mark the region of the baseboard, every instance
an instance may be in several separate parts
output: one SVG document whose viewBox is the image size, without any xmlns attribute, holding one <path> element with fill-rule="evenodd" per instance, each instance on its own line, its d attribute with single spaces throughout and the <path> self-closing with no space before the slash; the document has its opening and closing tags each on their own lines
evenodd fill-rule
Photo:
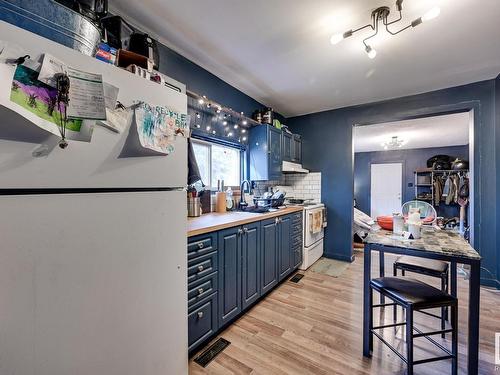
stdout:
<svg viewBox="0 0 500 375">
<path fill-rule="evenodd" d="M 351 262 L 351 264 L 354 260 L 355 259 L 354 254 L 351 254 L 350 256 L 343 254 L 329 253 L 325 253 L 324 252 L 323 257 L 330 259 L 333 259 L 342 261 L 347 262 Z"/>
<path fill-rule="evenodd" d="M 500 286 L 497 281 L 490 279 L 492 278 L 481 278 L 480 281 L 480 285 L 493 288 L 498 289 L 500 290 Z"/>
</svg>

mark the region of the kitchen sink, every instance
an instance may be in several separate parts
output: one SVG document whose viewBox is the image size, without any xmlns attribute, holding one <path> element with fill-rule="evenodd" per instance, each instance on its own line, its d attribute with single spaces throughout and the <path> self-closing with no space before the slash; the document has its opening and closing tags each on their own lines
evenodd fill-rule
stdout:
<svg viewBox="0 0 500 375">
<path fill-rule="evenodd" d="M 248 207 L 243 210 L 241 209 L 236 210 L 236 212 L 247 213 L 266 213 L 270 212 L 270 209 L 265 207 Z"/>
</svg>

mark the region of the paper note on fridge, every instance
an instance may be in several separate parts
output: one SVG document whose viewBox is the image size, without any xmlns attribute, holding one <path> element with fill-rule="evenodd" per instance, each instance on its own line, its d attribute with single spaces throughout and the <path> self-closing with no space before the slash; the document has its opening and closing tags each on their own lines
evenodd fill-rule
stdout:
<svg viewBox="0 0 500 375">
<path fill-rule="evenodd" d="M 54 88 L 57 88 L 57 81 L 56 76 L 59 74 L 65 74 L 67 69 L 66 64 L 59 60 L 49 54 L 45 53 L 39 75 L 38 80 Z"/>
<path fill-rule="evenodd" d="M 98 74 L 90 73 L 68 67 L 67 72 L 70 82 L 69 97 L 68 118 L 73 118 L 93 120 L 106 120 L 106 108 L 102 75 Z"/>
<path fill-rule="evenodd" d="M 0 105 L 12 110 L 40 128 L 57 136 L 61 136 L 61 117 L 64 110 L 64 104 L 58 105 L 57 98 L 57 90 L 38 80 L 38 72 L 30 68 L 31 64 L 15 66 L 7 64 L 0 63 Z M 72 119 L 67 122 L 66 129 L 66 139 L 90 142 L 95 121 L 86 121 L 79 119 Z M 16 122 L 9 125 L 16 126 Z"/>
</svg>

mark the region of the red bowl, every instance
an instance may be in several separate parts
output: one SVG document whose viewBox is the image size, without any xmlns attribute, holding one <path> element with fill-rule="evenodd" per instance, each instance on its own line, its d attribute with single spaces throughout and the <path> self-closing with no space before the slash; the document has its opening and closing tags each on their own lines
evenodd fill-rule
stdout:
<svg viewBox="0 0 500 375">
<path fill-rule="evenodd" d="M 377 218 L 377 222 L 379 226 L 383 229 L 392 231 L 393 229 L 393 217 L 391 216 L 380 216 L 378 217 Z"/>
</svg>

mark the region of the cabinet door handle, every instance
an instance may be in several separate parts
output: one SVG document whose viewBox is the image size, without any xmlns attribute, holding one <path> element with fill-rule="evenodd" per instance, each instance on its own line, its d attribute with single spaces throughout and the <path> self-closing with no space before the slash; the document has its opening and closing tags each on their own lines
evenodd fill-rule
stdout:
<svg viewBox="0 0 500 375">
<path fill-rule="evenodd" d="M 244 233 L 243 229 L 239 228 L 241 229 L 238 229 L 238 233 L 237 231 L 238 235 L 242 235 Z"/>
<path fill-rule="evenodd" d="M 243 233 L 246 234 L 248 233 L 248 228 L 244 227 L 243 229 Z"/>
<path fill-rule="evenodd" d="M 203 288 L 199 288 L 198 291 L 199 294 L 201 295 L 204 291 L 204 289 Z"/>
<path fill-rule="evenodd" d="M 204 268 L 203 265 L 199 265 L 198 267 L 198 271 L 201 272 L 205 269 Z"/>
<path fill-rule="evenodd" d="M 201 310 L 200 312 L 197 313 L 198 319 L 199 319 L 203 318 L 204 314 Z"/>
<path fill-rule="evenodd" d="M 198 244 L 198 248 L 200 249 L 204 248 L 204 244 L 205 243 L 201 242 L 199 243 Z"/>
</svg>

